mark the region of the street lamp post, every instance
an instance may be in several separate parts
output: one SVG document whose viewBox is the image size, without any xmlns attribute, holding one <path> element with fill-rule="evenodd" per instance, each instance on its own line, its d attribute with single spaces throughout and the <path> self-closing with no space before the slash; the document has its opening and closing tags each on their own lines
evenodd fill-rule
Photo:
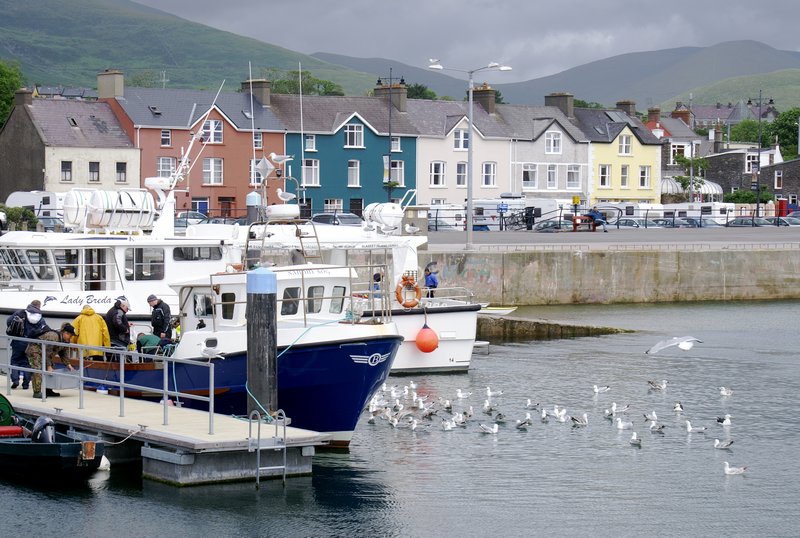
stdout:
<svg viewBox="0 0 800 538">
<path fill-rule="evenodd" d="M 758 103 L 758 146 L 757 150 L 758 154 L 755 175 L 756 197 L 756 213 L 753 222 L 753 226 L 756 226 L 755 217 L 760 217 L 760 183 L 761 161 L 762 137 L 762 107 L 763 101 L 762 94 L 762 90 L 759 90 Z M 752 98 L 748 100 L 748 106 L 752 106 L 753 102 Z M 768 103 L 770 105 L 775 104 L 771 97 Z"/>
<path fill-rule="evenodd" d="M 473 75 L 478 72 L 488 70 L 511 71 L 511 66 L 502 65 L 496 62 L 491 62 L 485 66 L 470 70 L 466 70 L 443 67 L 437 59 L 430 59 L 429 69 L 438 70 L 446 70 L 464 73 L 468 74 L 468 125 L 469 127 L 467 139 L 467 196 L 466 219 L 466 249 L 472 249 L 473 245 L 473 144 Z"/>
</svg>

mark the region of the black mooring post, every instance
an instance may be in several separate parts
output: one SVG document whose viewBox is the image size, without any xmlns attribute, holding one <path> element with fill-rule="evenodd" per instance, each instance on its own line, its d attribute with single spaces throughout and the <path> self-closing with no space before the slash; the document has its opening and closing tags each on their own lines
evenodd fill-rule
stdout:
<svg viewBox="0 0 800 538">
<path fill-rule="evenodd" d="M 248 412 L 256 410 L 263 414 L 265 410 L 271 414 L 278 410 L 277 387 L 277 362 L 276 358 L 277 338 L 277 275 L 268 268 L 258 268 L 247 273 L 247 381 L 249 390 L 248 399 Z"/>
</svg>

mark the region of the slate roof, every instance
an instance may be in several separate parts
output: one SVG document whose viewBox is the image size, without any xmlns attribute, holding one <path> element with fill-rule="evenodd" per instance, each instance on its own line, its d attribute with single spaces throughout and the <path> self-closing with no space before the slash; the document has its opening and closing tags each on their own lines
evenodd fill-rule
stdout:
<svg viewBox="0 0 800 538">
<path fill-rule="evenodd" d="M 411 122 L 416 128 L 420 135 L 438 137 L 443 137 L 450 133 L 457 124 L 468 116 L 468 102 L 454 101 L 419 100 L 408 100 L 408 114 Z M 477 102 L 473 102 L 473 122 L 475 129 L 485 138 L 510 138 L 507 125 L 500 114 L 488 114 Z"/>
<path fill-rule="evenodd" d="M 615 109 L 611 110 L 583 108 L 574 108 L 575 118 L 574 122 L 591 142 L 612 143 L 625 127 L 629 127 L 632 132 L 642 144 L 661 144 L 660 140 L 636 118 L 631 118 L 621 111 Z"/>
<path fill-rule="evenodd" d="M 108 104 L 89 101 L 67 100 L 35 99 L 29 107 L 34 123 L 41 134 L 44 143 L 49 146 L 60 147 L 114 148 L 134 148 L 133 144 L 123 130 Z"/>
<path fill-rule="evenodd" d="M 573 124 L 559 108 L 551 106 L 537 106 L 497 104 L 497 111 L 502 117 L 507 127 L 507 132 L 509 137 L 520 140 L 536 140 L 546 132 L 555 121 L 575 142 L 588 142 L 587 138 L 581 130 Z"/>
<path fill-rule="evenodd" d="M 239 92 L 221 92 L 215 103 L 216 91 L 202 90 L 170 89 L 126 87 L 122 98 L 116 99 L 136 126 L 143 126 L 155 128 L 164 128 L 185 129 L 190 127 L 202 117 L 213 103 L 236 128 L 249 131 L 254 125 L 256 130 L 282 132 L 285 128 L 283 124 L 268 107 L 262 107 L 257 100 L 253 99 L 253 123 L 248 116 L 251 110 L 250 94 Z"/>
</svg>

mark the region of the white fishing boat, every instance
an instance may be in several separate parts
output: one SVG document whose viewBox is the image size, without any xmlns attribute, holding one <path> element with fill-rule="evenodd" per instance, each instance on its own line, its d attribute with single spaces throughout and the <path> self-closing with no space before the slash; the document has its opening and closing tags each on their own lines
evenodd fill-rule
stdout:
<svg viewBox="0 0 800 538">
<path fill-rule="evenodd" d="M 478 313 L 482 315 L 497 316 L 504 316 L 512 313 L 518 308 L 515 306 L 493 306 L 488 303 L 481 303 L 481 308 Z"/>
</svg>

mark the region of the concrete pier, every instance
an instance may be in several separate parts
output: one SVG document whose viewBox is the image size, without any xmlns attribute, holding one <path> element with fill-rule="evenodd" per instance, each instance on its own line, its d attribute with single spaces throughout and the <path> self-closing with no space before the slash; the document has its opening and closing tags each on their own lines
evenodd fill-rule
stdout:
<svg viewBox="0 0 800 538">
<path fill-rule="evenodd" d="M 218 414 L 214 416 L 214 434 L 209 434 L 209 416 L 207 412 L 170 406 L 168 410 L 168 424 L 164 425 L 164 409 L 161 404 L 128 398 L 124 401 L 125 417 L 120 417 L 119 397 L 84 390 L 84 408 L 79 408 L 78 389 L 60 390 L 61 396 L 48 398 L 45 402 L 33 398 L 30 390 L 17 389 L 4 392 L 17 413 L 26 415 L 51 417 L 57 424 L 72 427 L 79 431 L 100 436 L 109 443 L 124 442 L 108 446 L 107 455 L 112 465 L 141 458 L 143 477 L 179 486 L 238 481 L 256 480 L 256 452 L 249 450 L 257 441 L 250 437 L 248 420 Z M 287 476 L 310 475 L 315 446 L 327 444 L 329 435 L 286 426 Z M 274 425 L 262 424 L 260 446 L 265 449 L 261 453 L 262 466 L 283 466 L 283 426 L 276 429 Z M 282 478 L 282 469 L 260 474 L 262 478 Z M 6 387 L 6 376 L 0 376 L 0 387 Z M 257 433 L 254 425 L 252 436 Z"/>
</svg>

